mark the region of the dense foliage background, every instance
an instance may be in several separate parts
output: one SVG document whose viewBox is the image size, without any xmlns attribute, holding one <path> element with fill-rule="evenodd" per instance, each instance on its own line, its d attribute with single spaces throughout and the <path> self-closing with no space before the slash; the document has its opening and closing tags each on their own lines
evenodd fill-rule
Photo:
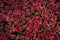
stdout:
<svg viewBox="0 0 60 40">
<path fill-rule="evenodd" d="M 0 0 L 0 40 L 60 40 L 60 0 Z"/>
</svg>

